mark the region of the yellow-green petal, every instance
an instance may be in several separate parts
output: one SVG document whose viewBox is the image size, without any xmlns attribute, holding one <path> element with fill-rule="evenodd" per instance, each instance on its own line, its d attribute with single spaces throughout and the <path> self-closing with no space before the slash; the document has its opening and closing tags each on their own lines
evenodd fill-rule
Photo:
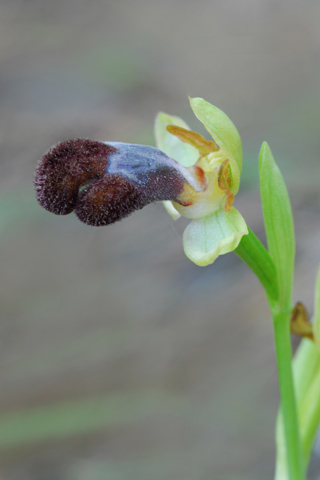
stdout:
<svg viewBox="0 0 320 480">
<path fill-rule="evenodd" d="M 229 159 L 232 171 L 233 193 L 238 191 L 240 180 L 240 175 L 242 167 L 242 145 L 239 133 L 235 126 L 228 116 L 221 110 L 203 99 L 198 97 L 190 99 L 190 104 L 194 113 L 210 134 L 215 142 Z"/>
<path fill-rule="evenodd" d="M 167 131 L 166 127 L 169 125 L 175 125 L 183 128 L 190 129 L 188 125 L 179 117 L 173 116 L 160 112 L 155 119 L 155 135 L 157 147 L 184 167 L 189 167 L 194 165 L 197 161 L 199 157 L 199 153 L 196 148 L 188 144 L 184 143 L 177 137 Z"/>
<path fill-rule="evenodd" d="M 200 219 L 193 220 L 186 228 L 183 235 L 183 243 L 185 254 L 191 261 L 200 266 L 206 266 L 213 263 L 219 255 L 228 253 L 236 249 L 243 235 L 247 235 L 248 231 L 246 223 L 241 215 L 234 207 L 229 211 L 219 210 L 211 215 Z"/>
</svg>

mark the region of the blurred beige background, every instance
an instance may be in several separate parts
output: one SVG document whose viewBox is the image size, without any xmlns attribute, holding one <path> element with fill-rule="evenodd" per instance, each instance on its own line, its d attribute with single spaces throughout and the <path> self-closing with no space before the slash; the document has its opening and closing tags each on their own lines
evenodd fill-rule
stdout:
<svg viewBox="0 0 320 480">
<path fill-rule="evenodd" d="M 311 313 L 313 306 L 313 285 L 320 256 L 319 129 L 320 93 L 320 5 L 317 1 L 276 0 L 174 1 L 2 0 L 0 7 L 0 251 L 0 480 L 231 480 L 272 478 L 274 465 L 274 425 L 278 404 L 277 379 L 270 317 L 261 286 L 233 253 L 219 259 L 213 266 L 203 269 L 192 264 L 184 255 L 181 242 L 185 221 L 173 222 L 160 205 L 149 206 L 119 224 L 105 228 L 89 228 L 72 216 L 58 217 L 41 210 L 34 197 L 32 182 L 35 165 L 46 149 L 59 140 L 75 137 L 153 144 L 153 119 L 159 110 L 182 116 L 197 131 L 204 132 L 190 111 L 187 96 L 201 96 L 225 111 L 235 123 L 243 139 L 244 163 L 242 187 L 235 203 L 253 230 L 264 239 L 258 188 L 258 152 L 263 139 L 268 141 L 286 179 L 294 206 L 297 238 L 297 265 L 294 300 L 303 300 Z M 315 451 L 309 478 L 319 478 L 320 458 Z"/>
</svg>

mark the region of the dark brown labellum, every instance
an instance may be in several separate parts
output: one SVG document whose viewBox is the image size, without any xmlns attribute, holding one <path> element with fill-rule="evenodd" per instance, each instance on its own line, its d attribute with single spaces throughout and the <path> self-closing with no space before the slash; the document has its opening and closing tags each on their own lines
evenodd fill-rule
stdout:
<svg viewBox="0 0 320 480">
<path fill-rule="evenodd" d="M 156 148 L 140 145 L 133 145 L 121 143 L 106 143 L 84 139 L 76 139 L 62 142 L 49 149 L 43 157 L 36 171 L 34 182 L 38 201 L 42 207 L 51 212 L 60 215 L 65 215 L 75 211 L 79 219 L 88 225 L 97 226 L 113 223 L 154 201 L 165 200 L 177 200 L 178 195 L 183 191 L 184 185 L 190 181 L 189 174 L 173 160 Z"/>
<path fill-rule="evenodd" d="M 115 148 L 101 142 L 84 139 L 78 139 L 62 142 L 51 148 L 45 153 L 36 171 L 34 182 L 38 201 L 42 207 L 51 212 L 60 215 L 65 215 L 71 213 L 76 206 L 80 187 L 87 184 L 92 181 L 102 178 L 106 170 L 109 154 L 116 152 Z"/>
</svg>

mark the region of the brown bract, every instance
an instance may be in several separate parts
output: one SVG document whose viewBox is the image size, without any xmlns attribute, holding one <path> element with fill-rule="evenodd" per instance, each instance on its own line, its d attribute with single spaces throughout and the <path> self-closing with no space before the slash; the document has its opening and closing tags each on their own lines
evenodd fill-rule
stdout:
<svg viewBox="0 0 320 480">
<path fill-rule="evenodd" d="M 310 323 L 308 319 L 308 315 L 305 306 L 301 302 L 297 302 L 293 309 L 291 313 L 290 324 L 290 328 L 292 333 L 300 337 L 304 337 L 308 338 L 313 341 L 314 341 L 313 327 L 312 323 Z"/>
</svg>

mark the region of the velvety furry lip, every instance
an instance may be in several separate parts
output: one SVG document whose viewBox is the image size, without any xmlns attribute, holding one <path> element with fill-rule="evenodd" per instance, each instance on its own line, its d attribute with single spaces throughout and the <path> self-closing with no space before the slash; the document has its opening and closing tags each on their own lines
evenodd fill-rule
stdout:
<svg viewBox="0 0 320 480">
<path fill-rule="evenodd" d="M 203 188 L 189 172 L 161 151 L 153 147 L 120 143 L 107 143 L 85 139 L 76 139 L 62 142 L 51 148 L 44 154 L 36 171 L 34 182 L 38 201 L 43 208 L 58 215 L 65 215 L 74 211 L 80 220 L 88 225 L 97 226 L 108 225 L 128 216 L 134 211 L 142 208 L 149 203 L 156 201 L 169 200 L 187 204 L 180 199 L 186 183 L 189 189 L 197 191 Z"/>
</svg>

